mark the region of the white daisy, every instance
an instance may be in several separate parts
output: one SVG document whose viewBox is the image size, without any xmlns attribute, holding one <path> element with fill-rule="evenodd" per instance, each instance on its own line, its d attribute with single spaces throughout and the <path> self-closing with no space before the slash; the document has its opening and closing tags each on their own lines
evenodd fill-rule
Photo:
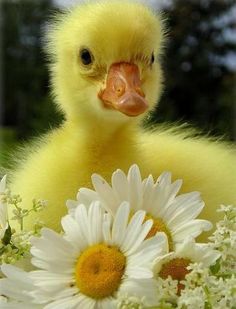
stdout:
<svg viewBox="0 0 236 309">
<path fill-rule="evenodd" d="M 8 227 L 8 218 L 7 207 L 6 203 L 2 200 L 1 195 L 3 195 L 6 189 L 6 174 L 2 179 L 0 183 L 0 240 L 3 238 L 6 231 Z"/>
<path fill-rule="evenodd" d="M 116 295 L 122 293 L 132 296 L 145 296 L 147 305 L 154 305 L 156 301 L 156 287 L 152 269 L 154 259 L 161 254 L 166 246 L 167 239 L 165 234 L 161 233 L 149 239 L 145 239 L 152 226 L 152 220 L 143 221 L 146 213 L 142 210 L 137 212 L 131 217 L 128 203 L 124 202 L 118 209 L 113 221 L 109 214 L 105 214 L 103 209 L 98 202 L 94 202 L 87 209 L 84 205 L 80 205 L 76 208 L 74 218 L 68 214 L 62 220 L 62 226 L 66 235 L 63 236 L 49 229 L 43 228 L 41 238 L 33 237 L 32 242 L 32 264 L 41 270 L 31 271 L 29 277 L 33 279 L 35 287 L 34 296 L 35 302 L 43 304 L 45 309 L 88 308 L 116 308 L 117 302 Z"/>
<path fill-rule="evenodd" d="M 6 264 L 1 266 L 2 273 L 7 277 L 0 280 L 0 293 L 1 297 L 0 302 L 0 309 L 37 309 L 44 308 L 40 305 L 32 304 L 33 298 L 29 295 L 33 289 L 33 281 L 29 278 L 29 274 L 18 268 L 12 265 Z"/>
<path fill-rule="evenodd" d="M 118 170 L 113 173 L 111 181 L 112 187 L 100 176 L 96 174 L 92 174 L 92 181 L 95 191 L 85 188 L 80 189 L 77 197 L 77 201 L 68 201 L 67 206 L 72 215 L 75 208 L 78 203 L 89 205 L 94 200 L 99 200 L 108 212 L 114 216 L 119 206 L 122 201 L 128 201 L 133 212 L 142 209 L 147 212 L 146 219 L 153 219 L 154 223 L 152 228 L 148 236 L 153 236 L 159 231 L 165 232 L 168 237 L 170 250 L 174 250 L 176 243 L 180 243 L 188 236 L 196 237 L 203 231 L 207 231 L 212 228 L 212 224 L 208 221 L 199 219 L 194 219 L 201 213 L 205 203 L 201 200 L 199 192 L 193 192 L 176 196 L 182 184 L 182 179 L 171 183 L 171 173 L 165 172 L 154 182 L 152 175 L 142 181 L 140 171 L 137 165 L 134 165 L 129 169 L 127 177 L 122 170 Z"/>
<path fill-rule="evenodd" d="M 181 282 L 190 271 L 188 268 L 189 265 L 193 263 L 201 263 L 204 268 L 206 268 L 215 263 L 220 256 L 219 251 L 211 249 L 208 244 L 202 243 L 195 243 L 194 239 L 188 236 L 182 244 L 177 244 L 175 252 L 171 252 L 165 255 L 158 257 L 155 261 L 154 270 L 156 277 L 162 277 L 160 278 L 167 279 L 169 275 L 173 280 L 178 280 L 178 288 L 179 292 L 183 288 L 183 284 Z"/>
</svg>

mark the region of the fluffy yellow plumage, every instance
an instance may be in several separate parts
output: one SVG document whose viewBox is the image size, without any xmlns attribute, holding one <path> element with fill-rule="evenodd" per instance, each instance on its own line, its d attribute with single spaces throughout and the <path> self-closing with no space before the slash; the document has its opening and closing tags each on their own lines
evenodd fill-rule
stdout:
<svg viewBox="0 0 236 309">
<path fill-rule="evenodd" d="M 30 207 L 32 198 L 45 198 L 49 203 L 47 209 L 41 213 L 41 218 L 50 227 L 59 228 L 60 218 L 66 211 L 65 200 L 74 199 L 79 188 L 91 186 L 90 177 L 95 171 L 109 180 L 112 172 L 119 167 L 126 171 L 132 163 L 138 163 L 144 177 L 151 173 L 156 177 L 165 170 L 171 171 L 174 179 L 180 178 L 184 180 L 183 191 L 201 191 L 207 207 L 201 217 L 216 221 L 217 217 L 215 210 L 221 203 L 236 203 L 236 167 L 235 152 L 230 146 L 205 139 L 189 137 L 175 129 L 158 129 L 154 132 L 145 132 L 139 125 L 146 113 L 138 111 L 148 103 L 148 110 L 154 108 L 162 90 L 162 74 L 158 60 L 163 40 L 163 30 L 161 20 L 150 9 L 140 4 L 123 1 L 105 1 L 83 5 L 58 17 L 48 35 L 47 51 L 51 59 L 52 88 L 56 103 L 65 114 L 66 120 L 59 129 L 53 130 L 25 152 L 27 158 L 22 161 L 12 178 L 12 191 L 21 193 L 26 207 Z M 124 91 L 122 84 L 115 84 L 121 71 L 135 77 L 134 86 L 129 95 L 135 96 L 135 107 L 128 101 L 123 105 L 111 105 L 112 100 L 104 99 L 106 94 L 114 97 L 114 93 L 103 94 L 104 89 L 112 91 L 107 81 L 108 76 L 116 77 L 112 84 L 116 94 Z M 116 64 L 123 64 L 118 68 Z"/>
</svg>

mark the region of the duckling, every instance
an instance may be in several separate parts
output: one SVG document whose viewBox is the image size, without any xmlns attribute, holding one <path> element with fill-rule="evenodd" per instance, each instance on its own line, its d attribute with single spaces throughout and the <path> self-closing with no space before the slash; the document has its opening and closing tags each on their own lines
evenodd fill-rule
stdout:
<svg viewBox="0 0 236 309">
<path fill-rule="evenodd" d="M 228 204 L 236 202 L 236 170 L 235 149 L 223 143 L 210 141 L 206 138 L 196 138 L 175 128 L 169 129 L 163 127 L 151 132 L 142 129 L 141 123 L 149 111 L 155 108 L 163 89 L 163 76 L 159 60 L 165 36 L 165 30 L 161 18 L 145 5 L 128 1 L 103 1 L 83 4 L 57 17 L 47 35 L 46 50 L 51 60 L 50 64 L 52 92 L 57 106 L 65 115 L 65 120 L 59 128 L 53 130 L 24 150 L 18 168 L 12 173 L 11 190 L 22 195 L 25 208 L 31 207 L 32 198 L 48 200 L 48 207 L 38 215 L 50 228 L 60 229 L 60 219 L 66 212 L 66 199 L 74 199 L 80 187 L 91 187 L 91 174 L 96 173 L 100 174 L 109 181 L 112 173 L 118 168 L 126 171 L 134 163 L 138 164 L 144 178 L 151 174 L 156 178 L 165 170 L 172 172 L 173 180 L 181 178 L 184 182 L 183 192 L 200 191 L 206 204 L 202 217 L 216 223 L 218 219 L 215 209 L 222 203 Z M 32 220 L 24 222 L 29 229 L 32 225 Z"/>
</svg>

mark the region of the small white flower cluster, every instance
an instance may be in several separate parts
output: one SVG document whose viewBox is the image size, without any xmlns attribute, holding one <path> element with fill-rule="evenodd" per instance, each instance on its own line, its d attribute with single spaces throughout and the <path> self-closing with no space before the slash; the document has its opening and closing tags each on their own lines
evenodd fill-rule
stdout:
<svg viewBox="0 0 236 309">
<path fill-rule="evenodd" d="M 191 271 L 181 283 L 185 286 L 180 295 L 177 295 L 176 290 L 177 281 L 170 278 L 164 280 L 160 278 L 158 280 L 159 286 L 158 291 L 161 295 L 161 306 L 156 308 L 167 308 L 190 309 L 194 308 L 199 309 L 207 309 L 205 308 L 219 309 L 226 308 L 231 309 L 236 308 L 236 243 L 235 239 L 236 235 L 236 207 L 231 205 L 227 206 L 222 205 L 218 211 L 224 213 L 224 218 L 217 223 L 217 227 L 213 234 L 209 237 L 210 241 L 208 245 L 213 248 L 218 250 L 221 254 L 220 258 L 216 262 L 215 264 L 209 267 L 205 267 L 202 262 L 190 264 L 188 267 Z"/>
<path fill-rule="evenodd" d="M 163 279 L 160 277 L 157 278 L 158 287 L 157 285 L 157 292 L 159 296 L 159 302 L 161 307 L 169 305 L 170 306 L 177 301 L 178 297 L 177 293 L 178 289 L 178 282 L 177 280 L 173 280 L 169 275 L 166 279 Z"/>
<path fill-rule="evenodd" d="M 10 190 L 6 188 L 6 176 L 4 176 L 0 183 L 0 265 L 4 263 L 10 264 L 14 264 L 21 259 L 30 257 L 30 251 L 31 245 L 29 240 L 32 235 L 39 235 L 40 230 L 43 226 L 43 222 L 36 222 L 32 231 L 25 231 L 23 227 L 23 222 L 25 217 L 29 216 L 31 212 L 38 212 L 44 208 L 46 204 L 44 200 L 33 200 L 32 208 L 28 210 L 21 207 L 22 200 L 20 195 L 13 195 Z M 19 226 L 19 231 L 13 230 L 9 224 L 8 211 L 9 208 L 12 208 L 13 217 L 12 220 L 16 220 Z"/>
<path fill-rule="evenodd" d="M 59 233 L 47 228 L 40 229 L 41 236 L 31 237 L 39 232 L 40 226 L 34 231 L 24 231 L 23 226 L 23 219 L 33 211 L 39 211 L 45 204 L 34 201 L 32 210 L 27 211 L 19 207 L 20 198 L 6 193 L 4 202 L 15 207 L 15 217 L 23 230 L 18 234 L 11 233 L 9 243 L 4 245 L 5 251 L 14 241 L 16 249 L 23 248 L 17 254 L 21 256 L 30 250 L 32 266 L 37 269 L 27 272 L 11 265 L 2 265 L 1 270 L 5 277 L 0 280 L 0 305 L 4 308 L 31 308 L 56 309 L 60 308 L 137 309 L 151 308 L 162 309 L 174 308 L 183 309 L 205 309 L 236 308 L 236 260 L 236 209 L 232 206 L 222 206 L 221 210 L 225 215 L 224 219 L 218 223 L 217 229 L 211 237 L 209 243 L 196 243 L 195 238 L 212 227 L 210 221 L 195 219 L 205 206 L 198 192 L 178 195 L 182 182 L 178 180 L 172 183 L 170 173 L 164 173 L 155 181 L 151 175 L 143 181 L 138 167 L 133 164 L 127 175 L 119 169 L 112 174 L 111 186 L 99 175 L 92 175 L 93 189 L 81 188 L 76 201 L 67 201 L 69 212 L 61 221 L 63 232 Z M 3 221 L 4 239 L 9 228 L 8 219 Z M 6 254 L 4 262 L 11 263 L 11 259 L 6 259 Z"/>
<path fill-rule="evenodd" d="M 122 294 L 119 296 L 118 294 L 118 298 L 117 309 L 143 309 L 145 308 L 144 304 L 145 300 L 137 297 L 131 296 L 131 297 L 128 295 Z"/>
<path fill-rule="evenodd" d="M 236 307 L 236 279 L 234 275 L 232 275 L 227 278 L 220 277 L 218 274 L 213 275 L 209 268 L 202 268 L 198 264 L 197 267 L 193 267 L 192 271 L 186 276 L 185 289 L 181 292 L 181 296 L 177 300 L 178 308 L 198 308 L 196 309 L 205 308 L 211 308 L 218 309 L 227 308 L 231 309 Z"/>
<path fill-rule="evenodd" d="M 212 243 L 212 246 L 220 252 L 221 254 L 220 273 L 225 276 L 229 271 L 229 275 L 231 275 L 233 270 L 235 277 L 236 275 L 236 207 L 232 205 L 225 206 L 223 204 L 218 211 L 224 214 L 224 218 L 217 223 L 217 228 L 216 230 L 209 239 Z"/>
</svg>

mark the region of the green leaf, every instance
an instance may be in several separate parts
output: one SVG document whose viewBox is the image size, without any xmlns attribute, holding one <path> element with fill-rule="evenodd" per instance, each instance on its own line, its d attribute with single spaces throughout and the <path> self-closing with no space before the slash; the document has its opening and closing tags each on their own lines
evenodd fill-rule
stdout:
<svg viewBox="0 0 236 309">
<path fill-rule="evenodd" d="M 214 265 L 210 266 L 210 270 L 213 275 L 216 275 L 220 270 L 220 266 L 221 268 L 220 262 L 221 258 L 219 258 Z"/>
<path fill-rule="evenodd" d="M 4 245 L 8 245 L 10 243 L 11 239 L 12 233 L 10 225 L 9 225 L 5 232 L 4 236 L 2 240 L 2 242 Z"/>
</svg>

